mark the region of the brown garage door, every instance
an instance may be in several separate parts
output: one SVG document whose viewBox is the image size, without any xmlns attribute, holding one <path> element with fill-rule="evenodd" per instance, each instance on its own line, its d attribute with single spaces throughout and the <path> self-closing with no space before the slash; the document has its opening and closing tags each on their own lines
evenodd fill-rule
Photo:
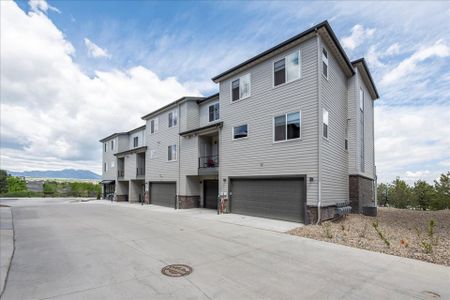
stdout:
<svg viewBox="0 0 450 300">
<path fill-rule="evenodd" d="M 304 177 L 295 177 L 293 178 L 244 178 L 232 179 L 230 188 L 231 194 L 231 212 L 241 214 L 300 222 L 304 222 L 305 185 Z"/>
<path fill-rule="evenodd" d="M 150 199 L 152 204 L 170 207 L 174 208 L 176 199 L 176 183 L 172 182 L 152 182 L 150 185 L 150 194 L 151 198 Z"/>
</svg>

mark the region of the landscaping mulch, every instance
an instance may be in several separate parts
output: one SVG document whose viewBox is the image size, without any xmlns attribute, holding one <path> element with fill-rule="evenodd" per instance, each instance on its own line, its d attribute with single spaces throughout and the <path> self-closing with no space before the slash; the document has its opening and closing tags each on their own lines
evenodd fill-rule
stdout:
<svg viewBox="0 0 450 300">
<path fill-rule="evenodd" d="M 450 266 L 450 210 L 432 211 L 420 211 L 404 209 L 386 208 L 378 208 L 378 217 L 370 217 L 357 214 L 352 214 L 336 221 L 327 221 L 319 225 L 310 225 L 294 229 L 288 232 L 290 234 L 344 245 L 404 257 L 416 259 L 443 265 Z"/>
</svg>

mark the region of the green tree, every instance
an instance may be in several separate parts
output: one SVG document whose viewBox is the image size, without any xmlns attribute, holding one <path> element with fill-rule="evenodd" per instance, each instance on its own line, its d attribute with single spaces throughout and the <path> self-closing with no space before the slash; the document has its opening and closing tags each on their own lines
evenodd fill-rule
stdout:
<svg viewBox="0 0 450 300">
<path fill-rule="evenodd" d="M 27 188 L 25 179 L 21 177 L 9 176 L 7 178 L 8 192 L 18 192 L 27 191 Z"/>
<path fill-rule="evenodd" d="M 7 172 L 5 170 L 1 170 L 0 168 L 0 193 L 6 193 L 8 190 L 7 176 Z"/>
<path fill-rule="evenodd" d="M 430 204 L 430 208 L 434 210 L 446 209 L 450 209 L 450 172 L 447 172 L 447 174 L 441 174 L 439 181 L 435 180 L 435 187 L 436 195 L 433 200 Z"/>
<path fill-rule="evenodd" d="M 385 206 L 387 203 L 387 199 L 388 185 L 384 183 L 380 183 L 377 187 L 377 204 L 380 206 Z"/>
<path fill-rule="evenodd" d="M 421 180 L 419 180 L 414 183 L 414 186 L 412 190 L 413 194 L 412 197 L 414 206 L 419 209 L 424 210 L 428 209 L 435 196 L 434 187 L 429 184 L 425 181 Z"/>
<path fill-rule="evenodd" d="M 57 186 L 58 186 L 57 182 L 53 182 L 47 181 L 43 183 L 43 191 L 45 195 L 57 195 Z"/>
<path fill-rule="evenodd" d="M 397 208 L 403 208 L 401 209 L 407 208 L 412 205 L 411 204 L 411 188 L 407 185 L 405 181 L 401 180 L 400 178 L 396 178 L 389 187 L 388 192 L 388 203 L 393 206 Z"/>
</svg>

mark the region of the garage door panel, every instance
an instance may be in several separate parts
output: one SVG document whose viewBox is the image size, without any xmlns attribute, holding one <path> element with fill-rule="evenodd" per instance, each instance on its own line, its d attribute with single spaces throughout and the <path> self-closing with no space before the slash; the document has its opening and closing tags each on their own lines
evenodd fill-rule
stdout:
<svg viewBox="0 0 450 300">
<path fill-rule="evenodd" d="M 282 179 L 233 179 L 231 186 L 232 195 L 231 198 L 231 206 L 232 212 L 250 215 L 294 221 L 303 222 L 304 210 L 304 178 L 284 178 Z"/>
<path fill-rule="evenodd" d="M 174 208 L 176 195 L 176 183 L 151 183 L 151 192 L 150 190 L 151 198 L 151 203 L 157 205 L 165 206 Z"/>
</svg>

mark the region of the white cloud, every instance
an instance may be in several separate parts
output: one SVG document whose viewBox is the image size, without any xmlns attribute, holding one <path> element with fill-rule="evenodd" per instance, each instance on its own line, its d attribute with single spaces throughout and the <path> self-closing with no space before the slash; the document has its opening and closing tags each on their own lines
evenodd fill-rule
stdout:
<svg viewBox="0 0 450 300">
<path fill-rule="evenodd" d="M 400 53 L 400 47 L 399 43 L 395 43 L 391 45 L 390 45 L 386 51 L 385 50 L 385 55 L 389 56 L 396 55 Z"/>
<path fill-rule="evenodd" d="M 363 25 L 358 24 L 352 27 L 351 34 L 352 35 L 342 38 L 341 43 L 343 47 L 349 50 L 353 50 L 363 43 L 365 39 L 372 37 L 375 31 L 375 29 L 371 28 L 364 29 Z"/>
<path fill-rule="evenodd" d="M 427 47 L 423 47 L 415 52 L 409 57 L 400 62 L 398 65 L 386 74 L 383 77 L 380 82 L 381 86 L 386 86 L 391 85 L 411 74 L 413 74 L 417 67 L 417 64 L 426 60 L 433 57 L 437 57 L 441 58 L 450 56 L 450 48 L 442 40 L 438 40 L 437 42 L 432 45 Z"/>
<path fill-rule="evenodd" d="M 96 58 L 100 58 L 103 57 L 107 58 L 111 58 L 111 56 L 106 49 L 103 49 L 91 41 L 87 38 L 85 38 L 84 41 L 88 51 L 89 56 Z"/>
<path fill-rule="evenodd" d="M 375 109 L 375 134 L 376 156 L 377 171 L 380 177 L 380 182 L 392 181 L 395 177 L 405 175 L 411 179 L 412 175 L 417 176 L 413 179 L 423 179 L 431 182 L 440 174 L 448 171 L 448 167 L 444 163 L 449 160 L 450 138 L 450 104 L 445 105 L 405 106 L 377 106 Z M 409 170 L 408 174 L 405 170 Z"/>
<path fill-rule="evenodd" d="M 98 140 L 116 131 L 126 131 L 143 124 L 141 116 L 184 95 L 199 95 L 198 90 L 184 86 L 173 77 L 163 79 L 147 68 L 138 66 L 124 70 L 96 71 L 93 78 L 88 77 L 72 59 L 75 50 L 62 33 L 48 18 L 45 14 L 32 12 L 27 14 L 11 1 L 1 1 L 1 42 L 2 46 L 1 65 L 2 88 L 0 92 L 1 101 L 0 108 L 2 115 L 1 121 L 2 135 L 1 167 L 10 170 L 20 170 L 37 168 L 58 169 L 68 166 L 100 172 L 101 147 Z"/>
<path fill-rule="evenodd" d="M 31 10 L 37 13 L 38 13 L 42 12 L 47 13 L 48 10 L 50 10 L 54 11 L 58 13 L 61 13 L 60 10 L 55 7 L 49 5 L 46 1 L 47 0 L 29 0 L 28 4 L 29 4 Z"/>
</svg>

